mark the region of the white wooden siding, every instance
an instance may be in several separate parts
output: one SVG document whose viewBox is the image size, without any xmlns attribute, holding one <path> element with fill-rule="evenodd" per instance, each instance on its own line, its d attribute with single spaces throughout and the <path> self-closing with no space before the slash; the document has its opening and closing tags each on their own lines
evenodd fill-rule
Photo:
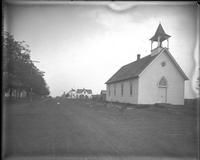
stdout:
<svg viewBox="0 0 200 160">
<path fill-rule="evenodd" d="M 115 83 L 116 87 L 116 95 L 114 95 L 114 84 L 109 84 L 107 85 L 107 89 L 106 100 L 108 101 L 117 102 L 126 103 L 137 104 L 138 98 L 138 79 L 131 79 L 133 80 L 129 80 L 123 81 L 123 95 L 122 97 L 121 90 L 121 84 L 122 82 Z M 132 95 L 130 95 L 130 81 L 132 81 L 133 86 L 132 84 L 133 89 L 132 91 Z M 110 97 L 108 93 L 109 91 L 109 86 L 111 92 Z"/>
<path fill-rule="evenodd" d="M 164 75 L 167 80 L 168 84 L 167 89 L 167 100 L 166 102 L 171 104 L 182 105 L 184 104 L 184 79 L 183 77 L 177 69 L 174 64 L 171 60 L 166 54 L 164 51 L 161 55 L 154 60 L 152 64 L 148 66 L 139 79 L 139 96 L 138 103 L 141 104 L 150 104 L 159 103 L 159 99 L 158 92 L 159 92 L 158 87 L 158 83 L 160 79 L 161 79 Z M 166 62 L 166 66 L 162 67 L 161 64 L 164 60 Z"/>
</svg>

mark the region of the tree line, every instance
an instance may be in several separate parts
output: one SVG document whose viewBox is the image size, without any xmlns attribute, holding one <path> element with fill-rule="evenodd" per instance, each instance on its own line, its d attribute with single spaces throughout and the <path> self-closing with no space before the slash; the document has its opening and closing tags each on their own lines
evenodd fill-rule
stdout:
<svg viewBox="0 0 200 160">
<path fill-rule="evenodd" d="M 31 61 L 30 52 L 31 52 L 28 45 L 23 41 L 16 41 L 13 36 L 8 32 L 4 32 L 3 41 L 3 91 L 8 94 L 11 99 L 14 91 L 15 93 L 15 98 L 19 100 L 21 93 L 25 91 L 27 95 L 28 98 L 32 92 L 34 95 L 38 95 L 40 96 L 49 94 L 49 89 L 47 85 L 43 76 L 43 72 L 42 72 L 34 65 L 32 59 Z"/>
</svg>

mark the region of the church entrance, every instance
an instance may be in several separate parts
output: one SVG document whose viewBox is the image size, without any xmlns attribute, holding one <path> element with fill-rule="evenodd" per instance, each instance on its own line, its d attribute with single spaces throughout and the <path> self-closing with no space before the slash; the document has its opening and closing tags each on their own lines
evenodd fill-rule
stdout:
<svg viewBox="0 0 200 160">
<path fill-rule="evenodd" d="M 160 88 L 159 86 L 158 91 L 158 99 L 159 103 L 166 103 L 167 102 L 166 100 L 167 96 L 166 98 L 167 88 Z"/>
<path fill-rule="evenodd" d="M 158 103 L 167 103 L 167 81 L 165 77 L 162 77 L 159 82 L 158 87 Z"/>
</svg>

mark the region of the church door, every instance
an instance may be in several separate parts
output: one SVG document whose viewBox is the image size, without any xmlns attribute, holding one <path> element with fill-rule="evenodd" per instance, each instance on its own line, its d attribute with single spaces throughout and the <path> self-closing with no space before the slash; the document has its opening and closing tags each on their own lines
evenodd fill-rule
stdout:
<svg viewBox="0 0 200 160">
<path fill-rule="evenodd" d="M 159 103 L 166 103 L 166 89 L 168 88 L 158 88 L 158 95 L 159 101 L 158 99 Z"/>
<path fill-rule="evenodd" d="M 167 101 L 167 79 L 163 76 L 160 80 L 158 86 L 158 103 L 166 103 Z"/>
</svg>

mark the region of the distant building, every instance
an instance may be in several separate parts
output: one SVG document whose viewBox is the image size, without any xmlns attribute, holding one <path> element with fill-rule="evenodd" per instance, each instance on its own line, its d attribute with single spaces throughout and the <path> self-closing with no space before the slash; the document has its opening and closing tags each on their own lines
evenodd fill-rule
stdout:
<svg viewBox="0 0 200 160">
<path fill-rule="evenodd" d="M 76 94 L 76 98 L 81 99 L 91 99 L 92 97 L 92 90 L 90 89 L 86 89 L 82 88 L 84 89 L 77 89 Z"/>
<path fill-rule="evenodd" d="M 184 105 L 184 82 L 188 79 L 181 68 L 177 63 L 169 51 L 169 35 L 165 33 L 160 23 L 155 34 L 151 39 L 151 54 L 140 59 L 140 55 L 137 55 L 137 60 L 122 67 L 106 82 L 107 87 L 106 92 L 106 100 L 116 102 L 136 104 L 147 104 L 164 103 L 168 103 L 178 105 Z M 162 42 L 167 40 L 167 47 L 162 47 Z M 157 42 L 157 47 L 153 50 L 152 47 L 153 42 Z"/>
<path fill-rule="evenodd" d="M 101 90 L 100 96 L 101 98 L 101 100 L 105 101 L 106 99 L 106 90 Z"/>
<path fill-rule="evenodd" d="M 76 90 L 72 89 L 67 93 L 67 97 L 71 99 L 75 99 L 77 94 L 76 95 Z"/>
</svg>

